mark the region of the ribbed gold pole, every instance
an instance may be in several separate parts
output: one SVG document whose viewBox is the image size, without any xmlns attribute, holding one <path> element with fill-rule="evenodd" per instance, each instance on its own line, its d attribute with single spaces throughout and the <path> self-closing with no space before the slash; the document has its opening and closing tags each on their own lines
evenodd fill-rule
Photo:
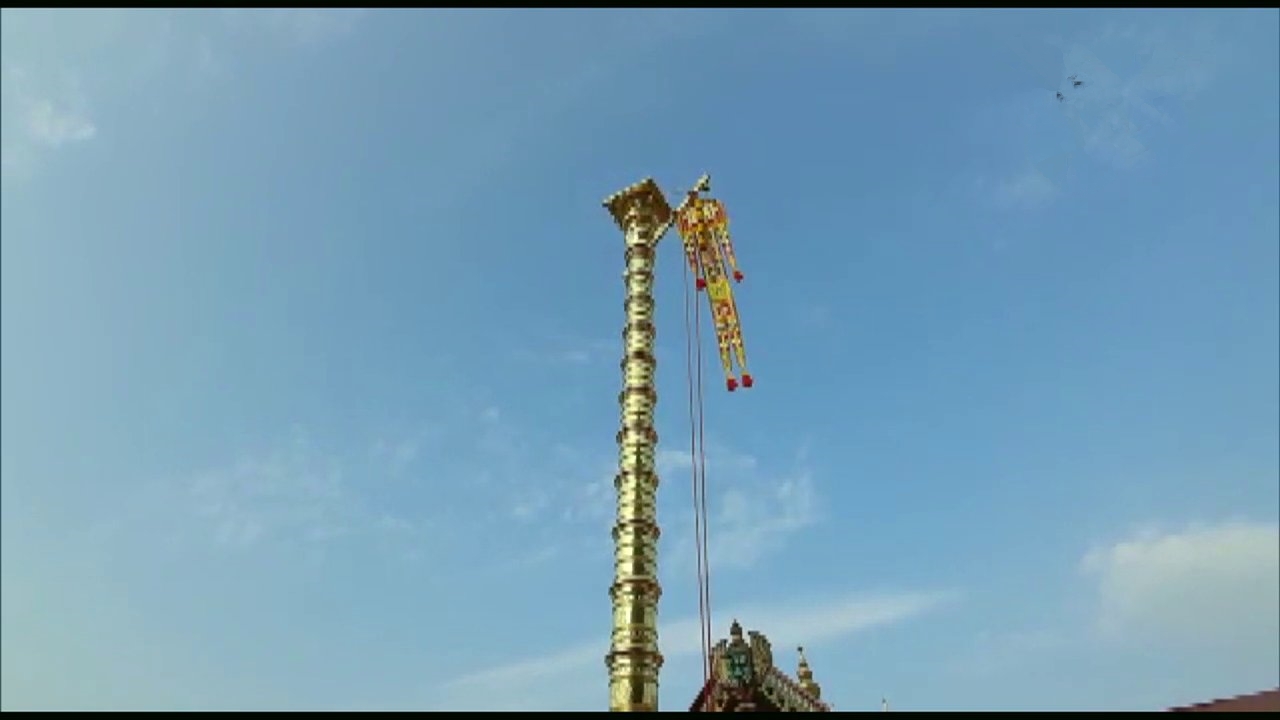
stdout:
<svg viewBox="0 0 1280 720">
<path fill-rule="evenodd" d="M 613 618 L 610 651 L 605 660 L 610 673 L 610 711 L 657 711 L 659 675 L 663 660 L 658 648 L 658 605 L 660 594 L 657 559 L 659 531 L 656 514 L 658 479 L 655 466 L 657 439 L 653 418 L 657 397 L 655 385 L 653 271 L 659 231 L 668 225 L 673 212 L 653 179 L 646 179 L 610 197 L 604 203 L 625 235 L 625 297 L 624 356 L 622 361 L 621 428 L 617 436 L 620 468 L 615 478 L 617 500 L 616 521 L 612 532 L 615 546 L 615 574 L 610 590 Z"/>
</svg>

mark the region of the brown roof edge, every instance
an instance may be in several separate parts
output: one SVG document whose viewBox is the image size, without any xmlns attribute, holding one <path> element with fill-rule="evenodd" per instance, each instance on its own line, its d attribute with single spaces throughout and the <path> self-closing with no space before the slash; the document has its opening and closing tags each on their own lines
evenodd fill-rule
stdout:
<svg viewBox="0 0 1280 720">
<path fill-rule="evenodd" d="M 705 711 L 705 703 L 712 689 L 714 683 L 714 679 L 709 679 L 704 682 L 702 687 L 689 708 L 689 712 L 700 712 Z"/>
<path fill-rule="evenodd" d="M 1280 712 L 1280 686 L 1272 689 L 1259 692 L 1203 702 L 1190 705 L 1169 708 L 1169 712 Z"/>
</svg>

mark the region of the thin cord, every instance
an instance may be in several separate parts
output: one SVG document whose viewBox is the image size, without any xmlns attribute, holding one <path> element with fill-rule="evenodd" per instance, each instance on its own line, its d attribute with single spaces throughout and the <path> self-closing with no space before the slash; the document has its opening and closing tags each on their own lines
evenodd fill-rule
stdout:
<svg viewBox="0 0 1280 720">
<path fill-rule="evenodd" d="M 704 559 L 702 569 L 701 591 L 703 595 L 703 604 L 706 608 L 706 617 L 703 622 L 703 632 L 707 649 L 707 663 L 710 667 L 710 649 L 712 645 L 712 611 L 710 591 L 710 567 L 708 532 L 709 517 L 707 512 L 704 403 L 701 317 L 701 313 L 695 313 L 696 359 L 696 389 L 698 413 L 698 428 L 699 500 L 696 512 L 701 515 L 701 527 L 700 550 Z"/>
<path fill-rule="evenodd" d="M 688 392 L 688 408 L 690 424 L 690 454 L 692 470 L 692 491 L 693 497 L 695 541 L 699 610 L 699 632 L 702 649 L 702 661 L 704 676 L 704 686 L 710 677 L 709 647 L 705 630 L 707 623 L 707 608 L 705 604 L 706 595 L 703 590 L 705 561 L 701 539 L 703 535 L 702 526 L 702 514 L 699 510 L 700 469 L 697 462 L 698 452 L 697 428 L 701 416 L 695 401 L 695 393 L 693 363 L 693 351 L 694 343 L 691 329 L 691 290 L 689 281 L 690 271 L 687 261 L 684 265 L 684 297 L 686 353 L 686 377 Z"/>
</svg>

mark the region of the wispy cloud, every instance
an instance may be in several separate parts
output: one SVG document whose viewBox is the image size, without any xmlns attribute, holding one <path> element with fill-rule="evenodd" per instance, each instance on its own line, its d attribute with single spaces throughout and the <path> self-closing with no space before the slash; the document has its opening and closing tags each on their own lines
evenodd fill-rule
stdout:
<svg viewBox="0 0 1280 720">
<path fill-rule="evenodd" d="M 265 33 L 276 39 L 295 47 L 314 47 L 351 33 L 359 22 L 363 19 L 367 11 L 354 9 L 237 9 L 224 11 L 224 16 L 231 28 L 239 30 L 252 30 Z"/>
<path fill-rule="evenodd" d="M 196 69 L 200 74 L 211 77 L 220 76 L 223 72 L 223 65 L 214 52 L 212 41 L 208 35 L 203 33 L 196 36 L 194 47 Z"/>
<path fill-rule="evenodd" d="M 1032 663 L 1054 658 L 1064 652 L 1076 649 L 1081 643 L 1081 634 L 1070 630 L 1059 622 L 1050 626 L 1020 627 L 1002 627 L 983 630 L 976 635 L 971 646 L 959 653 L 947 663 L 948 671 L 972 679 L 1007 677 Z"/>
<path fill-rule="evenodd" d="M 1065 71 L 1085 83 L 1079 87 L 1064 87 L 1061 107 L 1071 122 L 1081 147 L 1097 160 L 1120 169 L 1133 168 L 1141 162 L 1149 150 L 1147 132 L 1156 127 L 1172 128 L 1176 121 L 1160 107 L 1170 101 L 1176 103 L 1189 101 L 1209 86 L 1228 53 L 1227 44 L 1208 28 L 1112 27 L 1068 45 L 1064 53 Z M 1138 68 L 1135 72 L 1121 73 L 1102 57 L 1134 59 Z"/>
<path fill-rule="evenodd" d="M 382 438 L 376 440 L 370 450 L 370 455 L 375 464 L 385 467 L 391 476 L 400 477 L 416 463 L 425 443 L 435 434 L 430 428 L 426 428 L 407 436 L 396 439 Z"/>
<path fill-rule="evenodd" d="M 550 710 L 591 709 L 591 705 L 578 706 L 578 688 L 600 683 L 600 668 L 608 640 L 587 642 L 541 655 L 465 674 L 446 683 L 440 689 L 442 698 L 439 709 Z M 879 595 L 849 594 L 839 597 L 779 606 L 743 606 L 718 616 L 715 626 L 722 635 L 729 618 L 738 618 L 746 627 L 764 632 L 778 649 L 799 644 L 818 648 L 870 629 L 896 624 L 928 612 L 957 597 L 955 592 L 917 592 Z M 661 623 L 661 649 L 668 662 L 696 657 L 701 648 L 696 617 Z"/>
<path fill-rule="evenodd" d="M 34 140 L 47 146 L 56 148 L 68 143 L 77 142 L 91 139 L 97 134 L 97 128 L 85 113 L 66 106 L 57 105 L 51 100 L 44 99 L 33 101 L 28 109 L 27 118 L 28 130 Z"/>
<path fill-rule="evenodd" d="M 1067 89 L 1060 105 L 1070 121 L 1077 137 L 1077 141 L 1086 153 L 1105 163 L 1124 169 L 1134 167 L 1148 149 L 1142 137 L 1143 126 L 1135 122 L 1137 113 L 1156 118 L 1162 117 L 1145 103 L 1132 85 L 1127 83 L 1101 61 L 1089 47 L 1076 45 L 1067 50 L 1065 61 L 1067 68 L 1085 84 L 1080 87 Z"/>
<path fill-rule="evenodd" d="M 792 313 L 797 325 L 810 330 L 823 330 L 831 327 L 835 314 L 829 303 L 813 300 L 799 303 L 793 307 Z"/>
<path fill-rule="evenodd" d="M 514 519 L 529 523 L 542 520 L 554 508 L 561 508 L 562 519 L 573 521 L 585 519 L 584 493 L 594 494 L 603 483 L 609 467 L 605 457 L 588 454 L 563 438 L 539 428 L 525 427 L 514 418 L 507 416 L 498 405 L 488 405 L 477 411 L 474 420 L 474 436 L 470 440 L 474 455 L 467 460 L 465 473 L 478 479 L 484 504 L 496 510 L 494 521 L 502 523 Z M 456 453 L 463 448 L 455 444 L 452 449 Z"/>
<path fill-rule="evenodd" d="M 941 42 L 940 38 L 965 29 L 968 20 L 974 16 L 950 10 L 934 10 L 926 12 L 905 12 L 897 10 L 854 10 L 842 9 L 817 11 L 810 9 L 779 12 L 778 23 L 784 32 L 788 30 L 799 33 L 805 43 L 819 48 L 828 47 L 844 53 L 852 53 L 868 64 L 883 66 L 902 61 L 925 48 Z"/>
<path fill-rule="evenodd" d="M 1048 204 L 1057 193 L 1057 188 L 1049 178 L 1037 170 L 1029 170 L 999 183 L 994 189 L 996 202 L 999 206 L 1007 208 L 1038 208 Z"/>
<path fill-rule="evenodd" d="M 820 517 L 818 498 L 806 451 L 799 452 L 789 468 L 782 470 L 763 467 L 757 458 L 725 446 L 709 444 L 706 464 L 709 526 L 708 539 L 711 562 L 719 569 L 746 569 L 785 547 L 794 535 L 818 521 Z M 672 481 L 692 477 L 692 459 L 687 451 L 665 450 L 660 452 L 658 460 L 659 472 L 671 484 L 684 484 Z M 693 556 L 691 496 L 683 493 L 678 502 L 685 511 L 669 514 L 675 517 L 675 526 L 682 529 L 672 542 L 691 550 L 677 550 L 674 557 L 687 559 Z"/>
<path fill-rule="evenodd" d="M 62 81 L 38 87 L 31 76 L 22 68 L 8 67 L 4 72 L 6 83 L 10 90 L 5 105 L 13 108 L 20 118 L 19 126 L 25 131 L 25 139 L 48 148 L 55 148 L 92 139 L 97 133 L 97 128 L 88 112 L 88 100 L 74 74 L 64 77 Z"/>
<path fill-rule="evenodd" d="M 270 542 L 317 551 L 329 542 L 346 537 L 398 537 L 417 532 L 421 524 L 386 509 L 378 509 L 346 484 L 347 470 L 339 458 L 315 448 L 305 431 L 298 429 L 286 445 L 260 455 L 247 457 L 230 466 L 199 474 L 186 484 L 194 513 L 201 519 L 210 539 L 223 548 L 242 550 Z"/>
<path fill-rule="evenodd" d="M 1019 43 L 1018 62 L 1034 82 L 1037 91 L 1030 101 L 1009 102 L 1004 111 L 1014 108 L 1041 125 L 1048 107 L 1060 113 L 1070 134 L 1072 149 L 1044 158 L 1037 154 L 1026 164 L 980 174 L 975 181 L 977 199 L 999 210 L 1038 210 L 1053 204 L 1069 186 L 1064 176 L 1082 158 L 1115 170 L 1134 170 L 1147 162 L 1156 132 L 1176 132 L 1178 120 L 1175 109 L 1189 102 L 1210 85 L 1226 59 L 1225 43 L 1207 27 L 1191 30 L 1149 23 L 1145 26 L 1108 26 L 1068 41 L 1033 34 Z"/>
<path fill-rule="evenodd" d="M 474 448 L 474 456 L 465 457 L 462 444 L 450 442 L 450 453 L 463 461 L 456 473 L 469 479 L 467 488 L 489 515 L 486 522 L 503 526 L 502 553 L 523 557 L 587 545 L 597 549 L 613 516 L 616 500 L 613 482 L 617 469 L 616 451 L 611 443 L 586 446 L 539 427 L 526 427 L 493 407 L 482 412 L 485 419 L 465 442 Z M 820 519 L 819 493 L 805 451 L 780 468 L 721 443 L 709 443 L 707 456 L 709 539 L 712 562 L 726 570 L 749 568 L 786 547 L 795 536 Z M 660 449 L 655 463 L 663 483 L 659 501 L 665 532 L 663 544 L 671 543 L 672 571 L 683 572 L 694 558 L 691 501 L 687 483 L 692 471 L 688 450 Z"/>
<path fill-rule="evenodd" d="M 573 488 L 560 517 L 567 522 L 597 525 L 607 522 L 612 516 L 614 501 L 614 493 L 613 480 L 616 473 L 616 458 L 602 456 L 590 462 L 592 470 L 585 481 Z"/>
<path fill-rule="evenodd" d="M 476 399 L 443 406 L 428 428 L 410 436 L 385 433 L 368 452 L 373 466 L 396 486 L 415 485 L 432 494 L 423 507 L 438 524 L 438 531 L 457 537 L 475 538 L 478 525 L 487 528 L 480 538 L 467 543 L 496 566 L 530 566 L 571 548 L 578 559 L 581 546 L 600 547 L 600 537 L 606 537 L 614 500 L 612 478 L 617 466 L 611 442 L 605 441 L 586 445 L 563 434 L 556 426 L 522 421 L 518 413 Z"/>
<path fill-rule="evenodd" d="M 173 483 L 155 483 L 139 501 L 140 512 L 157 512 L 157 507 L 177 508 L 185 522 L 173 531 L 186 547 L 203 545 L 231 553 L 267 549 L 301 555 L 320 563 L 332 548 L 374 544 L 379 552 L 409 560 L 445 547 L 465 546 L 493 568 L 528 568 L 571 553 L 577 562 L 585 548 L 599 549 L 612 513 L 612 457 L 585 452 L 573 444 L 547 439 L 548 433 L 522 426 L 493 405 L 460 403 L 431 421 L 412 424 L 418 429 L 398 433 L 384 429 L 376 439 L 364 445 L 333 447 L 316 441 L 303 429 L 296 429 L 288 439 Z"/>
<path fill-rule="evenodd" d="M 996 209 L 1007 211 L 1018 210 L 1034 210 L 1042 208 L 1050 204 L 1059 192 L 1054 182 L 1045 174 L 1038 169 L 1032 168 L 998 179 L 981 175 L 974 180 L 976 196 Z"/>
<path fill-rule="evenodd" d="M 98 128 L 89 113 L 87 97 L 73 74 L 56 83 L 37 83 L 25 69 L 10 66 L 3 69 L 3 124 L 5 128 L 2 148 L 4 177 L 6 184 L 29 177 L 43 153 L 90 140 L 98 134 Z"/>
<path fill-rule="evenodd" d="M 516 358 L 522 361 L 555 366 L 581 367 L 603 362 L 617 362 L 621 352 L 620 342 L 601 339 L 559 338 L 540 343 L 536 346 L 519 348 L 515 352 Z"/>
</svg>

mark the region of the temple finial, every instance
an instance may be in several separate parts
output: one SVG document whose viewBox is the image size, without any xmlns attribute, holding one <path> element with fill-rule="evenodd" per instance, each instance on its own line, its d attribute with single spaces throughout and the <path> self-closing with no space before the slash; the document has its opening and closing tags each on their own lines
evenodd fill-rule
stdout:
<svg viewBox="0 0 1280 720">
<path fill-rule="evenodd" d="M 803 646 L 798 646 L 799 661 L 797 675 L 801 688 L 817 699 L 821 699 L 821 689 L 819 684 L 814 681 L 813 677 L 813 673 L 805 655 Z"/>
</svg>

